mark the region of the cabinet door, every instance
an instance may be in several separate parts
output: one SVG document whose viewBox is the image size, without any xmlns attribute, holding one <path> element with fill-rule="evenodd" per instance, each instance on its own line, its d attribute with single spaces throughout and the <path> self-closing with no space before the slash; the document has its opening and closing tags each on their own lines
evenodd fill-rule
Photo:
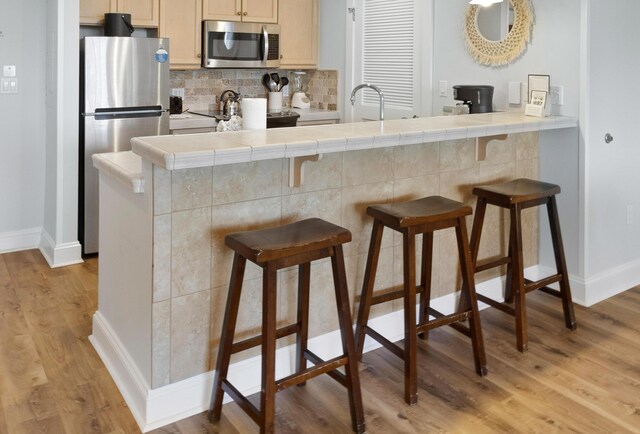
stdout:
<svg viewBox="0 0 640 434">
<path fill-rule="evenodd" d="M 116 0 L 80 0 L 79 6 L 80 12 L 80 25 L 103 25 L 104 21 L 104 13 L 116 12 Z"/>
<path fill-rule="evenodd" d="M 204 0 L 203 5 L 203 20 L 240 21 L 241 21 L 242 15 L 242 4 L 241 0 Z"/>
<path fill-rule="evenodd" d="M 317 68 L 318 62 L 318 0 L 280 0 L 279 15 L 279 23 L 281 27 L 280 43 L 281 51 L 281 68 Z"/>
<path fill-rule="evenodd" d="M 133 26 L 144 27 L 157 27 L 159 23 L 159 0 L 117 0 L 117 11 L 119 12 L 131 14 L 132 24 Z"/>
<path fill-rule="evenodd" d="M 265 23 L 278 23 L 278 0 L 242 0 L 242 21 Z"/>
<path fill-rule="evenodd" d="M 170 49 L 171 69 L 196 69 L 200 68 L 201 62 L 201 33 L 202 0 L 161 0 L 160 5 L 160 14 L 159 37 L 170 37 Z"/>
</svg>

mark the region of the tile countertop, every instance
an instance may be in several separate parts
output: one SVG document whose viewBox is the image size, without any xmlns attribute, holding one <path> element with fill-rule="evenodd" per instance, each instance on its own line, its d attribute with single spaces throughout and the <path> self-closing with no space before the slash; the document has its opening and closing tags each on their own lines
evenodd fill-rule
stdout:
<svg viewBox="0 0 640 434">
<path fill-rule="evenodd" d="M 231 164 L 269 159 L 287 158 L 319 154 L 451 140 L 491 136 L 495 135 L 577 127 L 577 117 L 553 116 L 543 118 L 529 117 L 519 112 L 498 112 L 494 113 L 454 116 L 444 116 L 409 119 L 338 124 L 328 128 L 324 125 L 261 130 L 167 136 L 138 137 L 131 140 L 133 152 L 161 167 L 171 170 Z"/>
<path fill-rule="evenodd" d="M 171 115 L 170 120 L 170 130 L 175 130 L 197 128 L 213 128 L 217 124 L 213 118 L 192 113 L 186 112 L 179 115 Z M 312 108 L 302 109 L 293 108 L 292 111 L 300 114 L 299 121 L 312 121 L 335 120 L 340 120 L 340 112 Z"/>
</svg>

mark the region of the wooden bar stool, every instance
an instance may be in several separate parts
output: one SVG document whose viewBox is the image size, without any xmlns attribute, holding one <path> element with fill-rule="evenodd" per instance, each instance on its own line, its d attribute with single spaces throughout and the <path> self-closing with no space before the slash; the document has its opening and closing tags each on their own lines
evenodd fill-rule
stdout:
<svg viewBox="0 0 640 434">
<path fill-rule="evenodd" d="M 208 418 L 213 422 L 220 420 L 224 392 L 230 395 L 239 405 L 260 427 L 261 434 L 274 432 L 275 393 L 294 385 L 303 385 L 307 380 L 325 373 L 329 375 L 347 388 L 353 431 L 360 433 L 365 431 L 364 417 L 352 327 L 342 245 L 351 241 L 351 234 L 348 230 L 320 219 L 314 218 L 274 228 L 230 234 L 225 237 L 225 244 L 235 252 L 215 374 L 211 407 Z M 326 362 L 307 349 L 310 279 L 311 261 L 331 257 L 343 354 Z M 263 268 L 263 291 L 262 334 L 237 343 L 233 341 L 238 312 L 246 259 Z M 226 379 L 231 355 L 259 345 L 262 347 L 262 383 L 259 410 Z M 277 270 L 294 265 L 299 266 L 297 323 L 276 330 Z M 275 360 L 276 340 L 296 333 L 296 373 L 279 380 L 275 379 Z M 307 361 L 315 365 L 307 369 Z M 337 370 L 344 366 L 345 374 Z"/>
<path fill-rule="evenodd" d="M 404 361 L 405 381 L 405 401 L 411 405 L 417 403 L 417 362 L 416 358 L 417 334 L 426 339 L 429 330 L 448 324 L 471 338 L 476 372 L 481 376 L 487 373 L 484 348 L 475 290 L 465 219 L 472 211 L 470 207 L 458 202 L 437 195 L 412 201 L 389 205 L 376 205 L 367 207 L 367 214 L 374 218 L 372 233 L 364 278 L 356 329 L 356 349 L 358 356 L 362 357 L 365 335 L 369 335 Z M 433 231 L 455 227 L 463 282 L 463 292 L 458 311 L 451 315 L 444 315 L 430 307 Z M 373 290 L 384 226 L 403 234 L 403 264 L 404 284 L 401 290 L 374 295 Z M 405 330 L 404 349 L 391 342 L 367 325 L 371 306 L 394 300 L 402 297 L 404 301 L 404 326 Z M 415 280 L 416 274 L 415 239 L 417 234 L 423 234 L 421 281 L 420 286 L 416 287 Z M 419 320 L 416 319 L 416 292 L 420 292 Z M 469 319 L 469 328 L 459 323 Z M 436 318 L 428 321 L 429 314 Z"/>
<path fill-rule="evenodd" d="M 576 324 L 563 248 L 555 195 L 560 193 L 560 187 L 553 184 L 522 178 L 499 184 L 477 187 L 473 188 L 473 194 L 477 196 L 477 202 L 471 237 L 471 253 L 475 273 L 507 264 L 507 279 L 505 291 L 505 302 L 501 303 L 478 293 L 478 299 L 502 311 L 515 316 L 517 344 L 518 351 L 527 351 L 528 343 L 525 298 L 526 293 L 537 290 L 553 295 L 562 299 L 566 327 L 572 330 L 576 330 Z M 546 204 L 556 265 L 556 274 L 534 282 L 524 278 L 523 254 L 521 220 L 521 210 Z M 509 256 L 491 260 L 483 264 L 477 264 L 477 258 L 487 203 L 510 210 Z M 549 288 L 552 283 L 559 283 L 560 291 Z M 510 306 L 515 300 L 514 307 Z"/>
</svg>

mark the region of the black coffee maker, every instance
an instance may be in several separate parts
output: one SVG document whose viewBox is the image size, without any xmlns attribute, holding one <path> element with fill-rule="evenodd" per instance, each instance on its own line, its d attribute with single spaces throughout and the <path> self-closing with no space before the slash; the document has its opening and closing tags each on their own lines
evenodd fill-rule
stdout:
<svg viewBox="0 0 640 434">
<path fill-rule="evenodd" d="M 463 104 L 469 106 L 469 114 L 482 113 L 489 113 L 493 111 L 493 107 L 492 102 L 494 87 L 489 85 L 455 85 L 453 88 L 453 97 L 455 100 L 462 101 Z"/>
</svg>

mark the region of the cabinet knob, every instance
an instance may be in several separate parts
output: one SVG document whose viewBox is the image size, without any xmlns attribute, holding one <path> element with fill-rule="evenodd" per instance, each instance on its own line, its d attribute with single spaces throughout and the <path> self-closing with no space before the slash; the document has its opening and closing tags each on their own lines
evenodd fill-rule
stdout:
<svg viewBox="0 0 640 434">
<path fill-rule="evenodd" d="M 239 16 L 243 15 L 242 14 L 240 11 L 238 11 L 235 13 Z"/>
<path fill-rule="evenodd" d="M 280 54 L 280 59 L 283 59 L 284 58 L 283 54 Z"/>
<path fill-rule="evenodd" d="M 197 58 L 201 58 L 202 57 L 201 53 L 198 53 L 197 56 Z"/>
<path fill-rule="evenodd" d="M 248 12 L 244 12 L 243 15 L 246 16 L 248 15 Z"/>
</svg>

